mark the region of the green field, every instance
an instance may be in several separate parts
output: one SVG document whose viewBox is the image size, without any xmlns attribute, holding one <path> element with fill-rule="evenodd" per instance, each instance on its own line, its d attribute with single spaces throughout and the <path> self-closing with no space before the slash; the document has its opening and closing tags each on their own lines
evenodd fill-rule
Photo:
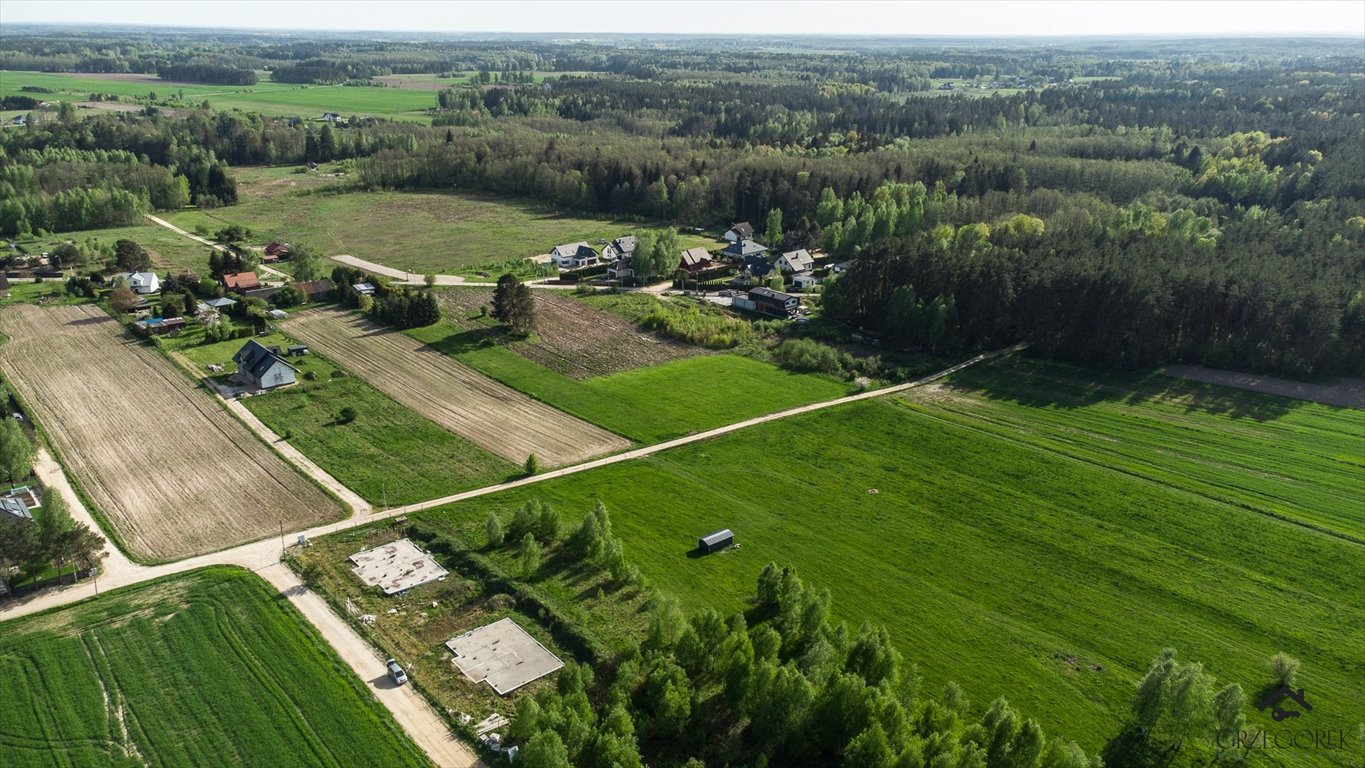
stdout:
<svg viewBox="0 0 1365 768">
<path fill-rule="evenodd" d="M 117 95 L 129 102 L 147 98 L 153 93 L 161 100 L 181 95 L 186 107 L 197 107 L 206 99 L 214 109 L 239 109 L 271 115 L 321 118 L 323 112 L 336 112 L 344 116 L 383 116 L 427 121 L 424 110 L 436 107 L 436 93 L 429 91 L 395 88 L 307 85 L 269 82 L 265 77 L 255 86 L 201 85 L 162 81 L 152 76 L 110 76 L 8 71 L 0 74 L 0 95 L 25 95 L 48 100 L 86 101 L 92 93 Z M 25 85 L 51 89 L 55 93 L 47 94 L 21 92 Z"/>
<path fill-rule="evenodd" d="M 587 379 L 573 379 L 533 362 L 504 346 L 468 345 L 466 333 L 446 323 L 408 331 L 408 333 L 494 379 L 560 409 L 638 442 L 653 443 L 813 402 L 841 397 L 849 393 L 849 385 L 829 376 L 788 372 L 768 363 L 733 354 L 704 355 Z"/>
<path fill-rule="evenodd" d="M 334 377 L 335 365 L 318 355 L 308 355 L 305 369 L 318 373 L 317 381 L 300 380 L 299 385 L 242 401 L 259 419 L 343 484 L 373 504 L 402 505 L 503 481 L 521 474 L 518 467 L 431 422 L 350 374 Z M 357 410 L 357 418 L 349 424 L 337 423 L 340 409 L 348 406 Z"/>
<path fill-rule="evenodd" d="M 183 766 L 187 765 L 298 766 L 421 766 L 430 764 L 348 668 L 305 621 L 257 576 L 238 569 L 214 568 L 114 592 L 76 606 L 0 624 L 0 762 L 8 768 L 32 766 Z"/>
<path fill-rule="evenodd" d="M 213 231 L 233 222 L 254 229 L 260 241 L 311 242 L 328 255 L 347 254 L 414 273 L 461 274 L 478 265 L 545 254 L 558 244 L 583 240 L 593 243 L 657 225 L 564 215 L 521 202 L 482 196 L 440 193 L 360 192 L 345 194 L 294 195 L 246 200 L 232 207 L 203 211 L 184 211 L 166 218 L 189 232 L 204 223 Z M 681 248 L 699 245 L 716 246 L 715 240 L 680 235 Z"/>
<path fill-rule="evenodd" d="M 1082 369 L 1021 360 L 972 369 L 955 380 L 965 389 L 929 389 L 911 400 L 881 399 L 785 420 L 644 459 L 461 504 L 437 514 L 477 542 L 489 508 L 506 515 L 530 494 L 545 498 L 575 520 L 599 497 L 607 503 L 629 556 L 656 586 L 694 608 L 742 609 L 765 562 L 791 563 L 805 578 L 832 590 L 836 614 L 855 627 L 866 618 L 887 626 L 933 690 L 954 678 L 980 707 L 1001 694 L 1047 729 L 1096 750 L 1118 731 L 1139 677 L 1162 647 L 1172 646 L 1225 682 L 1239 682 L 1252 698 L 1269 682 L 1264 660 L 1282 649 L 1304 662 L 1299 682 L 1315 695 L 1314 727 L 1355 730 L 1365 689 L 1365 549 L 1357 542 L 1283 518 L 1320 522 L 1345 532 L 1359 529 L 1365 511 L 1359 479 L 1365 460 L 1365 427 L 1359 413 L 1148 376 L 1106 376 Z M 743 548 L 701 559 L 687 557 L 698 535 L 723 527 L 733 528 Z M 1252 456 L 1221 455 L 1220 481 L 1189 446 L 1239 444 Z M 1248 706 L 1248 724 L 1265 727 L 1270 719 Z M 1294 764 L 1334 764 L 1307 753 Z M 1297 498 L 1298 515 L 1281 515 L 1289 498 Z"/>
<path fill-rule="evenodd" d="M 19 242 L 32 254 L 38 254 L 50 250 L 63 241 L 83 244 L 92 239 L 110 247 L 119 239 L 133 240 L 152 252 L 153 265 L 156 270 L 163 272 L 171 270 L 190 270 L 202 276 L 208 276 L 208 247 L 153 223 L 147 222 L 136 226 L 65 232 Z M 81 272 L 88 272 L 97 265 L 82 265 Z"/>
</svg>

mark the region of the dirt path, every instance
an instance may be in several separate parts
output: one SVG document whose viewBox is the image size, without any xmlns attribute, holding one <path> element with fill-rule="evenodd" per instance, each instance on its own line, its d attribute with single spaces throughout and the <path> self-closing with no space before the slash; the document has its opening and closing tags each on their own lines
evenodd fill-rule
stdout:
<svg viewBox="0 0 1365 768">
<path fill-rule="evenodd" d="M 145 218 L 175 233 L 193 240 L 221 252 L 227 252 L 226 247 L 213 242 L 182 229 L 165 220 L 150 214 L 146 214 Z M 259 269 L 268 274 L 287 282 L 292 280 L 292 276 L 260 263 Z"/>
<path fill-rule="evenodd" d="M 478 759 L 472 750 L 458 740 L 437 713 L 411 686 L 395 686 L 385 673 L 384 658 L 331 609 L 323 599 L 308 589 L 291 569 L 282 564 L 273 564 L 258 572 L 297 608 L 323 636 L 337 653 L 366 684 L 372 695 L 390 710 L 395 719 L 423 750 L 438 768 L 461 768 L 478 764 Z"/>
<path fill-rule="evenodd" d="M 1333 384 L 1314 384 L 1255 374 L 1242 373 L 1187 365 L 1171 365 L 1162 370 L 1165 375 L 1196 381 L 1335 406 L 1365 410 L 1365 379 L 1339 379 Z"/>
<path fill-rule="evenodd" d="M 344 265 L 367 271 L 373 274 L 392 278 L 400 284 L 425 285 L 425 275 L 417 273 L 408 272 L 345 254 L 328 257 L 332 260 Z M 436 275 L 436 284 L 440 286 L 459 286 L 496 287 L 496 282 L 469 281 L 462 277 L 453 275 Z M 535 281 L 525 281 L 528 286 L 535 288 L 562 290 L 572 290 L 578 287 L 573 284 L 554 284 Z"/>
</svg>

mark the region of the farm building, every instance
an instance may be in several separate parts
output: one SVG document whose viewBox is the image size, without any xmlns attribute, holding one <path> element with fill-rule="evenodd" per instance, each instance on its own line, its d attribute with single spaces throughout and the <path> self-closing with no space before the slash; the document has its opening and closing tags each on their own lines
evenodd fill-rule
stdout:
<svg viewBox="0 0 1365 768">
<path fill-rule="evenodd" d="M 723 529 L 698 538 L 698 542 L 697 551 L 702 554 L 709 554 L 726 548 L 730 546 L 734 543 L 734 534 L 728 529 Z"/>
<path fill-rule="evenodd" d="M 225 290 L 241 293 L 261 287 L 260 281 L 254 272 L 241 272 L 239 273 L 229 273 L 225 274 L 219 279 Z"/>
<path fill-rule="evenodd" d="M 754 230 L 752 226 L 749 222 L 738 222 L 723 234 L 723 239 L 732 244 L 753 238 L 754 234 Z"/>
<path fill-rule="evenodd" d="M 265 286 L 246 291 L 244 295 L 247 298 L 259 298 L 268 301 L 284 287 L 282 286 Z"/>
<path fill-rule="evenodd" d="M 295 283 L 294 287 L 303 292 L 309 301 L 319 301 L 329 299 L 334 288 L 332 281 L 326 278 L 309 281 L 303 281 Z"/>
<path fill-rule="evenodd" d="M 712 262 L 709 252 L 703 247 L 695 247 L 682 251 L 680 261 L 678 267 L 693 274 L 702 271 L 712 266 Z"/>
<path fill-rule="evenodd" d="M 748 291 L 747 297 L 735 297 L 732 302 L 733 307 L 752 311 L 777 317 L 786 318 L 791 316 L 800 307 L 800 301 L 797 297 L 765 287 L 755 287 Z"/>
<path fill-rule="evenodd" d="M 783 272 L 789 274 L 808 272 L 814 267 L 815 261 L 812 255 L 805 249 L 799 249 L 794 251 L 784 253 L 778 257 L 776 265 Z"/>
<path fill-rule="evenodd" d="M 766 246 L 754 240 L 747 239 L 733 243 L 724 249 L 723 254 L 731 259 L 740 260 L 746 260 L 751 257 L 757 257 L 761 258 L 765 256 L 768 250 Z"/>
<path fill-rule="evenodd" d="M 623 236 L 615 239 L 603 249 L 602 259 L 607 261 L 622 260 L 628 260 L 632 258 L 637 248 L 637 239 L 633 236 Z"/>
<path fill-rule="evenodd" d="M 135 272 L 124 275 L 129 288 L 139 295 L 150 295 L 158 292 L 160 288 L 160 282 L 158 276 L 153 272 Z"/>
<path fill-rule="evenodd" d="M 559 268 L 572 269 L 596 265 L 599 261 L 599 257 L 596 251 L 586 242 L 557 245 L 550 253 L 551 259 Z"/>
<path fill-rule="evenodd" d="M 144 337 L 167 335 L 183 329 L 186 323 L 184 317 L 166 318 L 157 317 L 137 321 L 132 324 L 135 332 Z"/>
<path fill-rule="evenodd" d="M 250 340 L 234 355 L 233 362 L 237 364 L 239 370 L 230 378 L 235 382 L 257 390 L 267 390 L 296 383 L 297 370 L 272 351 L 254 340 Z"/>
</svg>

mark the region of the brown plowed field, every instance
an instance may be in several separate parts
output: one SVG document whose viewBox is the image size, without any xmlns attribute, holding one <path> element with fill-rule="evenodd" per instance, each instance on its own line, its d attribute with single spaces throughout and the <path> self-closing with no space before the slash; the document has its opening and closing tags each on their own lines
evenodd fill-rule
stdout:
<svg viewBox="0 0 1365 768">
<path fill-rule="evenodd" d="M 291 531 L 341 516 L 342 508 L 289 465 L 155 351 L 128 340 L 119 324 L 98 309 L 87 305 L 49 308 L 21 305 L 0 312 L 0 330 L 10 338 L 0 349 L 0 371 L 25 401 L 54 444 L 66 466 L 113 526 L 132 555 L 150 559 L 175 559 L 225 548 L 275 533 L 282 524 Z"/>
<path fill-rule="evenodd" d="M 513 390 L 398 331 L 377 326 L 354 314 L 323 310 L 297 314 L 284 324 L 286 332 L 306 343 L 359 376 L 384 393 L 445 428 L 511 461 L 521 463 L 533 452 L 545 467 L 570 464 L 628 447 L 629 441 Z"/>
</svg>

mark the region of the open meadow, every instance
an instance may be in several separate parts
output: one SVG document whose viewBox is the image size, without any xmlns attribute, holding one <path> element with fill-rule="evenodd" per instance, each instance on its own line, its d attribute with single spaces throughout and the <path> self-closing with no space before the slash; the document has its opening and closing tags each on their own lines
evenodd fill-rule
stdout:
<svg viewBox="0 0 1365 768">
<path fill-rule="evenodd" d="M 260 183 L 243 186 L 243 201 L 233 207 L 199 211 L 182 211 L 165 218 L 189 232 L 204 223 L 212 232 L 228 224 L 240 224 L 257 232 L 261 241 L 311 242 L 328 255 L 346 254 L 394 268 L 421 274 L 468 274 L 471 268 L 546 254 L 558 244 L 579 241 L 595 242 L 625 235 L 637 230 L 659 228 L 654 224 L 563 214 L 529 203 L 481 195 L 423 192 L 353 192 L 342 194 L 277 194 L 286 181 L 275 184 Z M 715 240 L 693 235 L 679 235 L 681 247 L 718 246 Z"/>
<path fill-rule="evenodd" d="M 430 121 L 424 110 L 436 106 L 435 93 L 403 88 L 357 87 L 334 85 L 309 85 L 270 82 L 265 75 L 255 86 L 196 84 L 162 80 L 153 75 L 128 74 L 112 75 L 93 73 L 57 73 L 10 71 L 0 75 L 0 95 L 36 95 L 22 90 L 25 85 L 50 89 L 51 94 L 37 96 L 53 100 L 86 102 L 92 94 L 110 94 L 134 102 L 154 94 L 159 101 L 178 96 L 186 107 L 197 107 L 206 100 L 214 110 L 235 109 L 259 112 L 264 115 L 320 118 L 323 112 L 336 112 L 344 116 L 385 116 L 400 119 Z M 105 102 L 93 105 L 101 108 L 109 103 Z"/>
<path fill-rule="evenodd" d="M 146 560 L 169 560 L 217 550 L 275 533 L 279 527 L 300 528 L 342 516 L 342 507 L 261 442 L 203 390 L 196 387 L 162 355 L 126 337 L 122 326 L 98 308 L 87 305 L 49 308 L 22 305 L 0 312 L 0 330 L 9 338 L 0 349 L 0 370 L 54 445 L 61 459 L 130 555 Z"/>
<path fill-rule="evenodd" d="M 607 504 L 628 556 L 656 586 L 693 609 L 714 605 L 724 613 L 744 607 L 760 569 L 770 561 L 794 565 L 804 578 L 831 590 L 835 614 L 855 627 L 866 619 L 886 626 L 931 691 L 957 679 L 979 710 L 1000 694 L 1047 729 L 1097 751 L 1120 730 L 1136 685 L 1151 658 L 1168 645 L 1253 698 L 1271 682 L 1264 663 L 1279 650 L 1303 661 L 1299 682 L 1314 694 L 1314 727 L 1355 731 L 1365 694 L 1365 547 L 1358 538 L 1365 512 L 1358 474 L 1365 463 L 1365 428 L 1358 412 L 1149 376 L 1102 374 L 1086 369 L 1021 360 L 970 368 L 942 386 L 788 419 L 650 457 L 427 513 L 477 546 L 490 508 L 505 516 L 530 496 L 555 504 L 571 526 L 600 499 Z M 743 547 L 704 558 L 689 557 L 698 536 L 727 526 Z M 1327 752 L 1276 757 L 1284 765 L 1337 765 Z M 1248 708 L 1249 726 L 1269 727 L 1269 717 Z M 1207 458 L 1189 452 L 1194 443 L 1215 446 Z"/>
<path fill-rule="evenodd" d="M 82 244 L 93 242 L 111 250 L 117 240 L 126 239 L 135 241 L 149 252 L 153 268 L 159 272 L 188 270 L 207 277 L 210 248 L 150 222 L 145 222 L 134 226 L 66 232 L 19 242 L 31 253 L 39 253 L 52 250 L 58 243 L 71 242 Z M 82 272 L 99 265 L 86 265 L 81 268 Z"/>
<path fill-rule="evenodd" d="M 522 462 L 533 452 L 545 467 L 569 464 L 629 447 L 629 441 L 526 396 L 495 381 L 400 332 L 374 325 L 357 314 L 325 310 L 294 314 L 284 325 L 284 331 L 312 346 L 391 397 L 456 434 L 512 462 Z"/>
<path fill-rule="evenodd" d="M 426 766 L 430 763 L 311 626 L 257 576 L 240 569 L 212 568 L 113 592 L 96 600 L 0 625 L 0 762 L 7 768 L 137 766 L 236 765 L 278 768 L 312 766 Z"/>
</svg>

